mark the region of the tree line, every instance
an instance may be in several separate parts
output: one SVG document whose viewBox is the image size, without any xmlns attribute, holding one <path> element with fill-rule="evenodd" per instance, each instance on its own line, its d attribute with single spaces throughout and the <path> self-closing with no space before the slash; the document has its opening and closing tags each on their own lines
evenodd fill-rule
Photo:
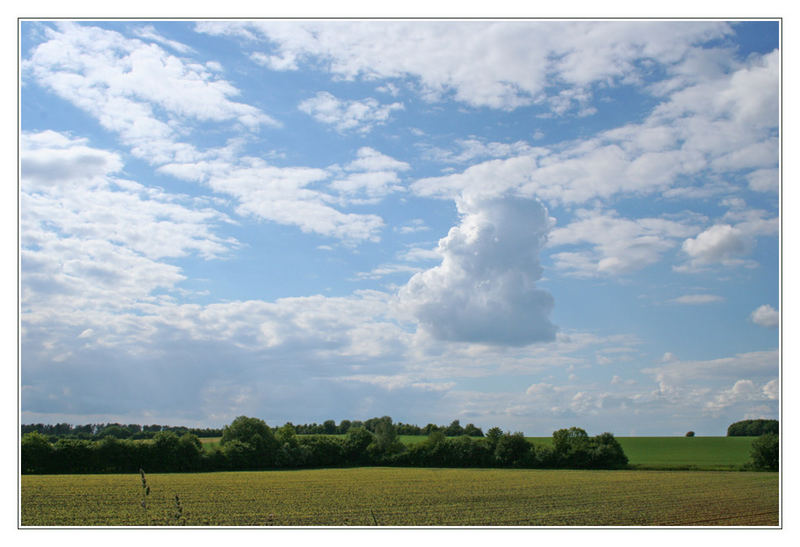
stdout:
<svg viewBox="0 0 800 547">
<path fill-rule="evenodd" d="M 148 441 L 106 437 L 100 440 L 60 438 L 54 444 L 36 430 L 23 435 L 21 449 L 22 473 L 133 473 L 141 469 L 151 472 L 175 472 L 365 466 L 376 465 L 438 467 L 602 468 L 621 468 L 627 465 L 628 460 L 617 440 L 608 432 L 590 438 L 583 429 L 574 427 L 554 432 L 552 446 L 533 446 L 520 432 L 512 433 L 493 427 L 483 437 L 475 438 L 465 435 L 449 438 L 442 429 L 434 431 L 423 441 L 407 446 L 398 439 L 398 428 L 388 416 L 371 422 L 372 430 L 363 427 L 350 427 L 345 436 L 314 435 L 301 437 L 290 423 L 273 430 L 261 419 L 240 416 L 223 429 L 220 445 L 205 451 L 198 436 L 187 432 L 180 436 L 172 431 L 159 431 Z"/>
<path fill-rule="evenodd" d="M 73 425 L 67 423 L 47 424 L 21 424 L 21 434 L 36 432 L 46 437 L 52 442 L 62 438 L 72 439 L 99 440 L 106 437 L 113 437 L 119 439 L 130 439 L 134 440 L 153 439 L 157 432 L 168 431 L 173 432 L 179 436 L 188 433 L 201 438 L 218 437 L 222 436 L 222 428 L 193 428 L 182 426 L 125 424 L 115 423 L 108 423 Z"/>
<path fill-rule="evenodd" d="M 21 434 L 37 432 L 45 436 L 53 443 L 62 438 L 92 440 L 99 440 L 106 437 L 137 440 L 153 439 L 157 432 L 170 431 L 180 436 L 188 432 L 201 438 L 222 437 L 223 428 L 193 428 L 181 426 L 106 423 L 78 425 L 74 426 L 68 423 L 46 424 L 22 424 Z M 295 425 L 288 421 L 298 435 L 344 435 L 352 428 L 364 428 L 371 432 L 375 431 L 376 425 L 385 418 L 374 417 L 364 421 L 343 419 L 338 425 L 334 420 L 327 420 L 320 424 L 315 423 Z M 483 430 L 471 423 L 461 427 L 460 420 L 454 420 L 448 425 L 436 425 L 430 423 L 423 427 L 416 425 L 397 422 L 395 427 L 399 435 L 429 435 L 436 431 L 441 431 L 447 436 L 452 437 L 466 435 L 473 437 L 484 437 Z M 273 427 L 273 433 L 279 428 Z"/>
<path fill-rule="evenodd" d="M 727 430 L 727 436 L 758 436 L 769 433 L 778 435 L 779 431 L 779 424 L 778 420 L 766 419 L 751 419 L 736 422 L 730 425 Z"/>
</svg>

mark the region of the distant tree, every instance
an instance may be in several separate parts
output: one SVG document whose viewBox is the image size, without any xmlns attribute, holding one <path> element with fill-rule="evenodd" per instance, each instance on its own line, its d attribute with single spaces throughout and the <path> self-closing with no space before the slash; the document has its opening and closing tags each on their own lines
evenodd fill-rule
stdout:
<svg viewBox="0 0 800 547">
<path fill-rule="evenodd" d="M 351 427 L 346 435 L 344 444 L 343 455 L 347 462 L 353 464 L 362 464 L 368 462 L 369 458 L 367 448 L 372 444 L 374 437 L 372 433 L 363 427 Z"/>
<path fill-rule="evenodd" d="M 500 438 L 503 436 L 503 432 L 501 428 L 497 427 L 492 427 L 487 431 L 486 438 L 488 444 L 491 451 L 494 451 Z"/>
<path fill-rule="evenodd" d="M 278 443 L 282 445 L 287 444 L 293 447 L 297 446 L 297 438 L 295 428 L 290 422 L 277 429 L 275 433 L 275 437 Z"/>
<path fill-rule="evenodd" d="M 498 441 L 494 450 L 495 461 L 501 466 L 510 466 L 519 467 L 526 466 L 533 461 L 534 453 L 534 447 L 525 438 L 522 432 L 517 432 L 512 434 L 507 433 L 501 436 Z"/>
<path fill-rule="evenodd" d="M 337 429 L 337 433 L 340 434 L 346 434 L 352 425 L 351 421 L 346 419 L 341 421 Z"/>
<path fill-rule="evenodd" d="M 685 436 L 688 437 L 693 437 L 695 436 L 695 432 L 693 431 L 688 431 Z"/>
<path fill-rule="evenodd" d="M 590 450 L 589 467 L 594 468 L 619 468 L 628 465 L 628 459 L 619 443 L 612 434 L 606 432 L 591 438 L 589 444 Z"/>
<path fill-rule="evenodd" d="M 779 436 L 773 433 L 765 433 L 754 440 L 751 446 L 751 462 L 754 467 L 758 469 L 764 469 L 772 471 L 777 471 L 779 467 L 779 454 L 780 450 L 779 443 Z"/>
<path fill-rule="evenodd" d="M 223 429 L 223 434 L 220 444 L 225 446 L 235 441 L 245 444 L 247 449 L 251 452 L 248 457 L 248 467 L 268 467 L 272 465 L 278 448 L 278 443 L 271 429 L 263 420 L 244 416 L 239 416 L 228 426 Z M 234 450 L 237 461 L 248 452 L 237 446 Z"/>
<path fill-rule="evenodd" d="M 373 458 L 380 458 L 384 456 L 401 452 L 405 449 L 405 445 L 398 440 L 396 429 L 390 417 L 386 416 L 378 420 L 374 425 L 374 436 L 373 441 L 367 450 Z"/>
<path fill-rule="evenodd" d="M 38 432 L 34 431 L 23 435 L 21 441 L 21 467 L 22 473 L 44 473 L 49 471 L 52 466 L 52 461 L 54 449 L 45 436 Z"/>
<path fill-rule="evenodd" d="M 481 429 L 477 427 L 474 424 L 470 423 L 464 426 L 464 434 L 471 437 L 483 437 L 484 435 Z"/>
<path fill-rule="evenodd" d="M 449 426 L 445 429 L 445 435 L 451 437 L 460 436 L 464 434 L 464 428 L 460 424 L 460 420 L 453 420 Z"/>
<path fill-rule="evenodd" d="M 778 420 L 759 419 L 753 420 L 743 420 L 732 424 L 728 427 L 727 436 L 759 436 L 768 433 L 779 434 L 779 424 Z"/>
<path fill-rule="evenodd" d="M 97 438 L 113 437 L 119 439 L 124 439 L 129 438 L 132 434 L 132 432 L 126 428 L 118 424 L 110 424 L 97 433 Z"/>
<path fill-rule="evenodd" d="M 337 433 L 336 422 L 333 420 L 326 420 L 322 425 L 323 433 L 328 435 L 332 435 Z"/>
<path fill-rule="evenodd" d="M 201 441 L 196 435 L 189 433 L 184 433 L 178 440 L 177 446 L 175 447 L 177 460 L 177 468 L 182 471 L 190 471 L 197 470 L 200 466 L 200 460 L 203 450 Z"/>
<path fill-rule="evenodd" d="M 553 447 L 555 454 L 560 466 L 578 468 L 585 468 L 590 466 L 591 459 L 589 438 L 585 430 L 575 427 L 557 430 L 553 434 Z"/>
</svg>

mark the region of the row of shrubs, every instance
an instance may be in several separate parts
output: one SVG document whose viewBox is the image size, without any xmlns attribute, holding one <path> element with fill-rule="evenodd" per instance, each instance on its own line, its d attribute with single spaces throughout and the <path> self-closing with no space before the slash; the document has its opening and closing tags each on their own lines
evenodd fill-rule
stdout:
<svg viewBox="0 0 800 547">
<path fill-rule="evenodd" d="M 778 420 L 770 419 L 751 419 L 736 422 L 730 425 L 727 430 L 727 436 L 760 436 L 766 434 L 770 434 L 779 435 L 779 424 Z"/>
<path fill-rule="evenodd" d="M 274 432 L 264 422 L 255 418 L 240 417 L 224 429 L 220 446 L 205 451 L 197 436 L 188 433 L 179 437 L 173 432 L 158 432 L 152 441 L 119 440 L 111 437 L 98 441 L 60 439 L 54 444 L 37 432 L 23 435 L 21 450 L 22 473 L 130 473 L 142 468 L 150 472 L 175 472 L 383 465 L 437 467 L 616 468 L 625 467 L 628 461 L 620 445 L 610 432 L 590 438 L 581 428 L 562 429 L 554 433 L 552 446 L 535 446 L 526 440 L 522 433 L 508 433 L 493 427 L 483 438 L 447 437 L 440 431 L 433 433 L 424 441 L 408 446 L 398 440 L 396 428 L 390 421 L 381 422 L 372 432 L 364 428 L 351 428 L 346 436 L 298 436 L 290 424 Z"/>
</svg>

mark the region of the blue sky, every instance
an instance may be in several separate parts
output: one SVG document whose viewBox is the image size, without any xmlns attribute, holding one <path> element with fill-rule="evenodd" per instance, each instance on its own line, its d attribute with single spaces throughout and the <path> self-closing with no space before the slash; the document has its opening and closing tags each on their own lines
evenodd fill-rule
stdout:
<svg viewBox="0 0 800 547">
<path fill-rule="evenodd" d="M 741 419 L 779 416 L 779 26 L 774 21 L 331 21 L 61 21 L 22 21 L 20 57 L 21 421 L 82 423 L 109 421 L 219 426 L 244 413 L 276 424 L 389 416 L 406 423 L 467 423 L 540 435 L 573 425 L 620 435 L 723 434 L 728 424 Z"/>
</svg>

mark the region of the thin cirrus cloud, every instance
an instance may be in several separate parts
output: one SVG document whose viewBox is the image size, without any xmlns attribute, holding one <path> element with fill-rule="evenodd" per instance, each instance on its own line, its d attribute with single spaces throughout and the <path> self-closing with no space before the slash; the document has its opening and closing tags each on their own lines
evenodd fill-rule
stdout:
<svg viewBox="0 0 800 547">
<path fill-rule="evenodd" d="M 708 294 L 690 294 L 688 295 L 683 295 L 670 300 L 669 303 L 684 305 L 702 305 L 723 302 L 725 301 L 724 297 L 718 295 Z"/>
</svg>

